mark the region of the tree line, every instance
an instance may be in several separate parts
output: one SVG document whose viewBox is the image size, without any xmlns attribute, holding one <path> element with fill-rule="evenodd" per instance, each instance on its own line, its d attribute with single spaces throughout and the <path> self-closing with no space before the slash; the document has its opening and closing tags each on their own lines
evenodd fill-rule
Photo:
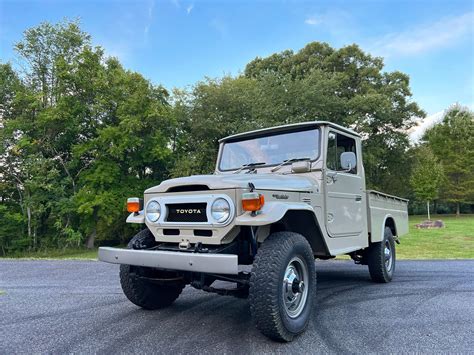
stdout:
<svg viewBox="0 0 474 355">
<path fill-rule="evenodd" d="M 171 177 L 213 172 L 218 139 L 229 134 L 275 125 L 313 120 L 329 120 L 354 129 L 363 135 L 364 162 L 369 187 L 405 197 L 423 200 L 441 200 L 459 205 L 473 202 L 473 113 L 457 106 L 447 114 L 443 122 L 427 132 L 420 146 L 410 147 L 407 130 L 426 115 L 412 99 L 408 77 L 404 72 L 383 72 L 383 59 L 364 52 L 356 45 L 335 49 L 324 43 L 312 42 L 296 53 L 290 50 L 250 61 L 241 75 L 202 79 L 189 89 L 167 89 L 122 66 L 118 59 L 106 56 L 102 48 L 92 46 L 90 35 L 82 31 L 78 22 L 65 21 L 57 24 L 44 23 L 26 30 L 22 39 L 15 46 L 19 64 L 0 63 L 0 238 L 1 254 L 5 255 L 24 250 L 86 246 L 91 248 L 100 243 L 123 243 L 133 234 L 132 227 L 125 224 L 125 201 L 128 196 L 141 196 L 144 189 Z M 426 184 L 419 184 L 413 174 L 426 175 L 420 167 L 439 166 L 440 176 L 434 189 L 430 178 Z M 453 137 L 452 144 L 445 144 L 447 137 Z"/>
</svg>

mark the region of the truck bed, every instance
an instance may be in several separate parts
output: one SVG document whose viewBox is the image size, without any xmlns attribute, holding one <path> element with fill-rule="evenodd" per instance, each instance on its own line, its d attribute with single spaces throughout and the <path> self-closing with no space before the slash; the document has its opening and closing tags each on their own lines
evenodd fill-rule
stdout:
<svg viewBox="0 0 474 355">
<path fill-rule="evenodd" d="M 386 220 L 391 217 L 394 220 L 396 232 L 395 234 L 399 237 L 408 233 L 408 200 L 403 198 L 398 197 L 372 190 L 367 190 L 368 228 L 370 235 L 373 242 L 380 241 L 383 236 Z"/>
</svg>

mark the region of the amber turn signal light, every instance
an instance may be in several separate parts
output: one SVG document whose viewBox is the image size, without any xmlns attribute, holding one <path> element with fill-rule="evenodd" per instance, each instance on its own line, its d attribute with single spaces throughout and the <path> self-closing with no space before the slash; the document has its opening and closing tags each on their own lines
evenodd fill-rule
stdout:
<svg viewBox="0 0 474 355">
<path fill-rule="evenodd" d="M 142 204 L 142 200 L 138 198 L 128 198 L 127 201 L 127 211 L 131 213 L 137 213 L 143 208 Z"/>
<path fill-rule="evenodd" d="M 251 211 L 254 212 L 259 210 L 263 207 L 264 203 L 264 195 L 263 195 L 256 193 L 253 192 L 249 193 L 244 193 L 242 196 L 242 206 L 243 210 L 247 211 Z"/>
</svg>

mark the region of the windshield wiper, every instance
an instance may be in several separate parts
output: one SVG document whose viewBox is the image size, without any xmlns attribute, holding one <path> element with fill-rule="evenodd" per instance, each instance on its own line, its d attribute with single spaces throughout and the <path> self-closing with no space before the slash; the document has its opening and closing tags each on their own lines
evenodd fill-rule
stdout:
<svg viewBox="0 0 474 355">
<path fill-rule="evenodd" d="M 284 161 L 278 165 L 271 169 L 271 172 L 274 172 L 278 170 L 285 165 L 295 162 L 302 161 L 307 161 L 312 159 L 310 158 L 304 157 L 306 158 L 294 158 L 288 159 Z"/>
<path fill-rule="evenodd" d="M 234 172 L 234 174 L 240 173 L 241 171 L 245 169 L 250 168 L 250 169 L 257 166 L 264 165 L 267 163 L 263 162 L 256 162 L 254 163 L 250 163 L 242 165 L 239 169 Z"/>
</svg>

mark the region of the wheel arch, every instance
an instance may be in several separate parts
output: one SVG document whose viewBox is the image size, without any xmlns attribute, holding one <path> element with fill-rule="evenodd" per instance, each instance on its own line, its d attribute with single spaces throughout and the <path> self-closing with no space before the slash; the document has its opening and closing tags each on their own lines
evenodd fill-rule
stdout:
<svg viewBox="0 0 474 355">
<path fill-rule="evenodd" d="M 389 227 L 391 231 L 393 236 L 397 236 L 397 230 L 395 220 L 389 213 L 385 218 L 384 220 L 383 227 L 382 231 L 381 236 L 384 236 L 386 226 L 387 227 Z"/>
<path fill-rule="evenodd" d="M 313 211 L 307 210 L 293 210 L 289 209 L 281 219 L 271 224 L 270 227 L 269 234 L 281 231 L 289 231 L 297 233 L 303 236 L 309 243 L 315 256 L 323 258 L 331 257 L 329 252 L 317 218 Z"/>
<path fill-rule="evenodd" d="M 313 207 L 305 203 L 297 202 L 292 202 L 270 201 L 263 206 L 262 212 L 254 216 L 247 212 L 235 218 L 235 224 L 239 226 L 251 226 L 258 227 L 257 233 L 259 242 L 262 242 L 272 233 L 280 231 L 290 231 L 300 234 L 307 239 L 313 251 L 314 255 L 320 258 L 327 258 L 331 257 L 324 238 L 317 216 Z"/>
</svg>

